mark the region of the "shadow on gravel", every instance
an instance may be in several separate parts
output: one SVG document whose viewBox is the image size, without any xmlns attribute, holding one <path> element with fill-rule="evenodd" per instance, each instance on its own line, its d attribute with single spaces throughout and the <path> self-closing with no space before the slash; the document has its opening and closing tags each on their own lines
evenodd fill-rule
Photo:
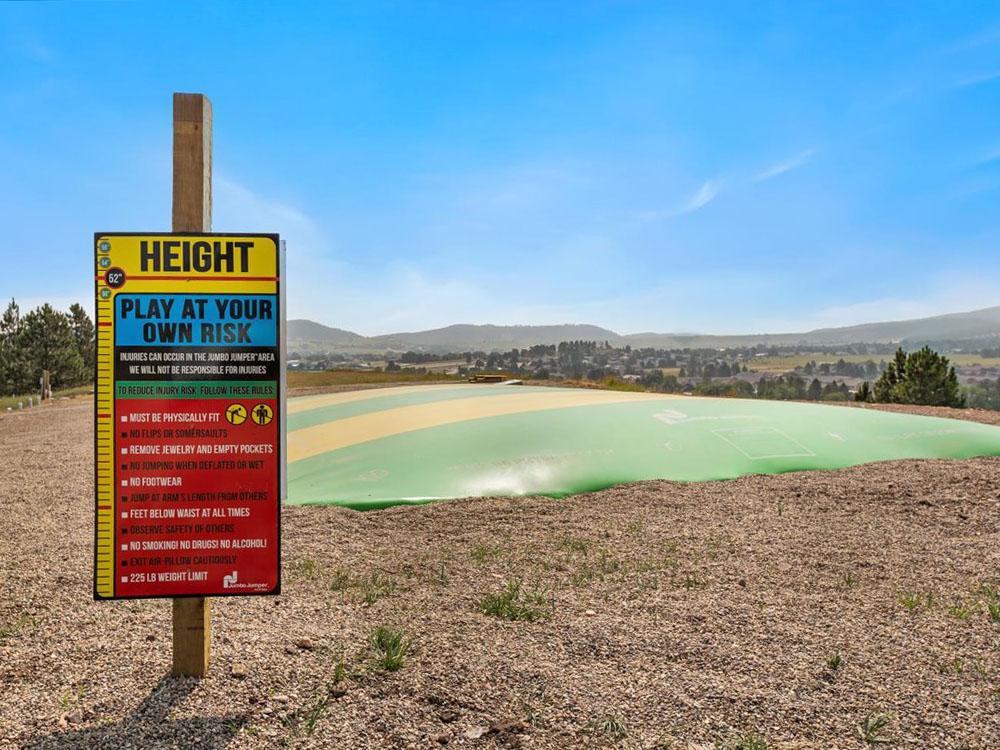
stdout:
<svg viewBox="0 0 1000 750">
<path fill-rule="evenodd" d="M 163 676 L 142 703 L 118 723 L 76 730 L 68 730 L 34 738 L 22 747 L 26 750 L 64 750 L 84 748 L 173 748 L 178 747 L 211 750 L 225 748 L 249 718 L 247 714 L 201 718 L 195 717 L 171 720 L 167 718 L 170 710 L 184 701 L 198 684 L 197 680 Z"/>
</svg>

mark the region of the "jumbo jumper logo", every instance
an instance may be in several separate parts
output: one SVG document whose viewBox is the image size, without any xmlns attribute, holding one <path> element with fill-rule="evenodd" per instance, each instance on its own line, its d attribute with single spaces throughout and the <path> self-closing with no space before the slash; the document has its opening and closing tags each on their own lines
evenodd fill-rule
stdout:
<svg viewBox="0 0 1000 750">
<path fill-rule="evenodd" d="M 235 570 L 230 574 L 223 576 L 223 589 L 235 589 L 256 591 L 265 590 L 268 584 L 262 583 L 247 583 L 238 581 L 238 572 Z"/>
</svg>

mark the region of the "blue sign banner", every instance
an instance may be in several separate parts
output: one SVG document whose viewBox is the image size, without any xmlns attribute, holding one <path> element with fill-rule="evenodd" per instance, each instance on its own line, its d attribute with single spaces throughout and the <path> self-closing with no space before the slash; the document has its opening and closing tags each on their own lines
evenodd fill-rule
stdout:
<svg viewBox="0 0 1000 750">
<path fill-rule="evenodd" d="M 275 295 L 181 294 L 134 294 L 120 293 L 115 296 L 115 315 L 114 326 L 116 346 L 215 347 L 268 347 L 276 345 L 278 305 Z"/>
</svg>

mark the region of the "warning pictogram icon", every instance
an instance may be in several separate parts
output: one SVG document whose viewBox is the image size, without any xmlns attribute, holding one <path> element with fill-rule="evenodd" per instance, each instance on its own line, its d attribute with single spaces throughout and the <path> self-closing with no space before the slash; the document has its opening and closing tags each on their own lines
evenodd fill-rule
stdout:
<svg viewBox="0 0 1000 750">
<path fill-rule="evenodd" d="M 251 415 L 254 422 L 259 425 L 263 426 L 269 424 L 273 417 L 273 410 L 267 404 L 261 403 L 254 407 Z"/>
<path fill-rule="evenodd" d="M 227 406 L 225 413 L 226 420 L 233 425 L 239 425 L 245 422 L 247 418 L 247 412 L 246 407 L 239 403 L 235 403 Z"/>
</svg>

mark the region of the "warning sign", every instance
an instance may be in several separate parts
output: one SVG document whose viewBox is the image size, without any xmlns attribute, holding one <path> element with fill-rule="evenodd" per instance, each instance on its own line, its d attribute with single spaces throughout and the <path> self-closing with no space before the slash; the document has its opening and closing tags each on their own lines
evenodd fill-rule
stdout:
<svg viewBox="0 0 1000 750">
<path fill-rule="evenodd" d="M 281 344 L 283 312 L 280 283 L 279 238 L 275 235 L 148 235 L 105 233 L 95 235 L 96 309 L 97 330 L 95 599 L 272 594 L 280 591 L 280 545 L 279 520 L 283 465 L 283 366 Z"/>
</svg>

